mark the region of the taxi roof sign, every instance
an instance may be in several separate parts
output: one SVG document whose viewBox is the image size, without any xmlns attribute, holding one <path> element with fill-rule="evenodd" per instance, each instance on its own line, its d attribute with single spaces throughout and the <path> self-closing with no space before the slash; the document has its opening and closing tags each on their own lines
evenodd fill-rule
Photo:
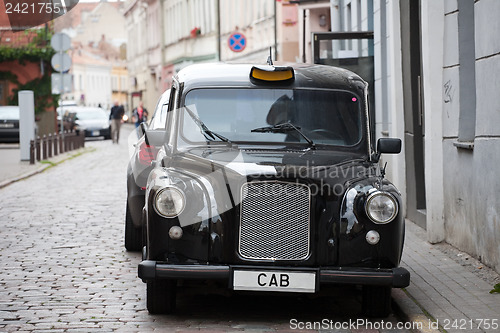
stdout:
<svg viewBox="0 0 500 333">
<path fill-rule="evenodd" d="M 253 66 L 250 72 L 250 77 L 251 79 L 263 82 L 274 82 L 293 81 L 295 77 L 293 68 L 289 66 Z"/>
</svg>

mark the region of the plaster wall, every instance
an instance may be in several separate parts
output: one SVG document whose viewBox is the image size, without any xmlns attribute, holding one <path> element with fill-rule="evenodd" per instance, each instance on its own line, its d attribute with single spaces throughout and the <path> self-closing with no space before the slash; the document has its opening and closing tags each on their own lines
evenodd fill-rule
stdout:
<svg viewBox="0 0 500 333">
<path fill-rule="evenodd" d="M 388 111 L 390 122 L 388 125 L 389 136 L 404 139 L 404 109 L 403 90 L 401 41 L 401 37 L 400 33 L 401 29 L 400 11 L 399 2 L 395 1 L 391 1 L 387 3 L 388 14 L 387 15 L 389 23 L 388 28 L 388 36 L 392 37 L 387 39 L 388 45 L 388 73 L 392 73 L 387 78 L 388 82 L 387 86 L 388 100 Z M 387 177 L 395 184 L 402 194 L 404 203 L 406 200 L 406 179 L 405 146 L 403 143 L 401 153 L 396 155 L 385 155 L 384 160 L 388 162 Z M 403 211 L 406 211 L 406 207 L 404 207 Z"/>
<path fill-rule="evenodd" d="M 375 96 L 376 118 L 375 131 L 376 139 L 383 137 L 392 137 L 404 139 L 404 115 L 402 75 L 400 10 L 398 1 L 388 1 L 384 0 L 383 7 L 381 1 L 374 1 L 374 36 L 375 68 Z M 382 164 L 388 163 L 386 176 L 395 184 L 402 194 L 404 203 L 406 200 L 405 159 L 404 143 L 401 154 L 382 156 Z M 366 8 L 361 8 L 362 24 L 368 24 L 365 16 Z M 404 212 L 407 207 L 403 207 Z"/>
<path fill-rule="evenodd" d="M 88 45 L 90 43 L 96 43 L 100 41 L 103 35 L 105 36 L 107 41 L 114 41 L 117 43 L 122 43 L 126 42 L 127 38 L 125 27 L 125 19 L 119 9 L 115 8 L 116 7 L 106 2 L 102 2 L 83 20 L 82 25 L 83 28 L 77 29 L 77 33 L 71 40 L 75 42 L 80 42 L 84 45 Z"/>
<path fill-rule="evenodd" d="M 424 145 L 425 163 L 424 161 L 425 174 L 427 239 L 433 243 L 443 241 L 445 237 L 445 231 L 443 215 L 443 203 L 445 195 L 443 187 L 443 138 L 443 88 L 444 47 L 445 25 L 444 16 L 445 10 L 443 1 L 421 0 L 421 36 L 422 69 L 423 77 L 422 82 L 425 131 Z"/>
<path fill-rule="evenodd" d="M 476 138 L 473 152 L 457 148 L 453 145 L 454 139 L 444 140 L 444 160 L 448 161 L 445 165 L 444 191 L 445 195 L 444 209 L 446 232 L 446 241 L 462 250 L 479 258 L 486 264 L 500 272 L 500 197 L 498 193 L 500 186 L 500 178 L 497 171 L 500 153 L 500 139 Z"/>
<path fill-rule="evenodd" d="M 457 9 L 456 1 L 448 0 L 445 4 L 446 13 L 444 17 L 445 37 L 445 47 L 443 67 L 443 99 L 442 103 L 443 135 L 442 141 L 443 155 L 443 175 L 445 240 L 458 248 L 479 258 L 485 263 L 500 272 L 500 220 L 499 216 L 500 204 L 500 178 L 497 171 L 500 160 L 500 105 L 496 99 L 500 88 L 500 77 L 496 74 L 500 65 L 500 41 L 496 38 L 491 38 L 495 31 L 500 32 L 500 26 L 496 18 L 500 13 L 500 1 L 480 0 L 475 2 L 474 10 L 475 56 L 475 84 L 476 106 L 474 150 L 458 148 L 456 144 L 459 133 L 459 122 L 460 108 L 459 97 L 461 93 L 459 89 L 460 68 L 459 57 Z M 432 144 L 439 145 L 436 139 Z"/>
</svg>

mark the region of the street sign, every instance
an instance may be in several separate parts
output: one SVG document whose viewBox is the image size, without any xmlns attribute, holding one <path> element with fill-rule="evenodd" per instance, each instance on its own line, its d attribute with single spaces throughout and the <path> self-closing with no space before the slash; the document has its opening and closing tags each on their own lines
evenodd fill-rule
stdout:
<svg viewBox="0 0 500 333">
<path fill-rule="evenodd" d="M 52 94 L 61 94 L 61 90 L 63 90 L 63 93 L 67 93 L 72 92 L 72 84 L 73 78 L 72 74 L 62 73 L 52 73 L 51 76 Z"/>
<path fill-rule="evenodd" d="M 66 51 L 70 48 L 71 44 L 71 42 L 70 38 L 67 34 L 63 33 L 55 33 L 51 39 L 51 45 L 54 50 L 58 52 L 62 52 Z"/>
<path fill-rule="evenodd" d="M 54 70 L 60 72 L 65 72 L 69 70 L 71 66 L 71 60 L 70 56 L 66 53 L 63 53 L 59 52 L 55 54 L 54 54 L 51 60 L 51 64 Z"/>
<path fill-rule="evenodd" d="M 237 32 L 232 34 L 231 34 L 229 38 L 228 39 L 228 45 L 230 49 L 234 52 L 240 52 L 244 50 L 246 46 L 247 43 L 246 38 L 242 33 Z"/>
</svg>

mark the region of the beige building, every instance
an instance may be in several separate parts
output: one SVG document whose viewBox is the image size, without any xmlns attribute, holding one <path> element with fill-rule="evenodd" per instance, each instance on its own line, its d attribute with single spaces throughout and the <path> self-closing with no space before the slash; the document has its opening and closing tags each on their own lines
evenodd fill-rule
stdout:
<svg viewBox="0 0 500 333">
<path fill-rule="evenodd" d="M 163 22 L 160 8 L 163 2 L 159 0 L 144 1 L 136 0 L 130 0 L 125 3 L 123 14 L 125 18 L 125 31 L 127 35 L 127 67 L 129 75 L 129 81 L 128 85 L 130 94 L 128 103 L 131 109 L 135 108 L 142 100 L 147 110 L 153 110 L 159 95 L 163 92 L 160 88 L 160 81 L 162 66 L 162 45 L 163 40 L 162 29 Z"/>
<path fill-rule="evenodd" d="M 122 13 L 123 2 L 110 2 L 102 1 L 91 3 L 78 3 L 71 11 L 55 20 L 55 31 L 66 33 L 71 39 L 72 47 L 68 52 L 72 59 L 72 66 L 70 72 L 73 76 L 73 92 L 65 95 L 64 99 L 73 99 L 82 105 L 93 106 L 101 105 L 104 109 L 109 109 L 117 98 L 127 107 L 128 86 L 125 82 L 128 78 L 125 61 L 126 56 L 124 51 L 126 43 L 125 20 Z"/>
<path fill-rule="evenodd" d="M 114 63 L 111 69 L 111 97 L 112 103 L 117 102 L 125 107 L 125 110 L 130 111 L 130 109 L 128 106 L 128 72 L 125 61 L 120 64 Z"/>
<path fill-rule="evenodd" d="M 132 107 L 142 99 L 147 109 L 153 109 L 157 99 L 164 90 L 169 88 L 172 76 L 185 66 L 198 62 L 228 61 L 266 63 L 271 48 L 273 60 L 286 61 L 296 61 L 299 57 L 299 27 L 297 6 L 289 1 L 257 0 L 155 0 L 147 1 L 130 0 L 125 3 L 125 14 L 128 38 L 127 55 Z"/>
</svg>

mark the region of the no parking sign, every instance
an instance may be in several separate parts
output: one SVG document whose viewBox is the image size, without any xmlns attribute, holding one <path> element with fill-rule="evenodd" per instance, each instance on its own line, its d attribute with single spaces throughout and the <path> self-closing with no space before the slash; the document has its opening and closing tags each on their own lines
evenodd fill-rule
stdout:
<svg viewBox="0 0 500 333">
<path fill-rule="evenodd" d="M 247 41 L 246 40 L 246 36 L 241 33 L 238 32 L 231 34 L 229 38 L 228 39 L 228 45 L 230 49 L 234 52 L 240 52 L 244 50 L 246 46 Z"/>
</svg>

